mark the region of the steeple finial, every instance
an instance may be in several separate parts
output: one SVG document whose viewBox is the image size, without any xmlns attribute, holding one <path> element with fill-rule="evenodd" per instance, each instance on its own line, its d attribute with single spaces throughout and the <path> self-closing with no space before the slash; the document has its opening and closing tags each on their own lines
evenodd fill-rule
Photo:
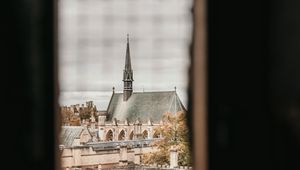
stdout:
<svg viewBox="0 0 300 170">
<path fill-rule="evenodd" d="M 129 34 L 127 32 L 127 43 L 129 43 Z"/>
</svg>

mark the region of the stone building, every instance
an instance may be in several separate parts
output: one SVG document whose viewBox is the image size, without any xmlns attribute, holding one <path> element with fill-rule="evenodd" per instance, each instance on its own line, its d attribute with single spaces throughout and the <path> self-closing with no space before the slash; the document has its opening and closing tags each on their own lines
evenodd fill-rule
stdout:
<svg viewBox="0 0 300 170">
<path fill-rule="evenodd" d="M 155 128 L 159 127 L 163 122 L 162 117 L 165 112 L 170 112 L 175 113 L 181 111 L 186 111 L 176 92 L 176 87 L 174 91 L 133 92 L 133 70 L 131 64 L 129 41 L 129 37 L 127 37 L 127 42 L 125 62 L 125 67 L 123 73 L 123 82 L 124 84 L 123 93 L 116 93 L 114 87 L 112 94 L 107 110 L 103 111 L 97 111 L 92 102 L 88 102 L 85 106 L 71 106 L 73 113 L 81 114 L 85 111 L 91 110 L 90 116 L 86 119 L 82 119 L 81 126 L 69 126 L 66 124 L 62 127 L 61 136 L 61 143 L 60 147 L 61 151 L 62 167 L 66 169 L 74 167 L 88 167 L 93 168 L 97 167 L 100 169 L 105 167 L 122 166 L 126 166 L 129 164 L 140 164 L 141 155 L 144 153 L 153 152 L 156 148 L 151 147 L 150 143 L 161 138 L 160 134 L 156 133 Z M 67 107 L 63 109 L 71 109 Z"/>
<path fill-rule="evenodd" d="M 124 84 L 123 93 L 115 93 L 114 88 L 113 89 L 113 93 L 108 106 L 107 113 L 107 117 L 109 121 L 115 118 L 119 120 L 126 121 L 124 120 L 133 121 L 139 119 L 144 122 L 150 120 L 154 122 L 159 122 L 161 119 L 163 113 L 167 112 L 171 112 L 186 111 L 176 92 L 176 86 L 174 91 L 165 91 L 143 92 L 133 92 L 133 72 L 131 64 L 130 50 L 129 43 L 129 38 L 127 34 L 127 43 L 125 63 L 125 67 L 123 73 L 123 80 Z"/>
</svg>

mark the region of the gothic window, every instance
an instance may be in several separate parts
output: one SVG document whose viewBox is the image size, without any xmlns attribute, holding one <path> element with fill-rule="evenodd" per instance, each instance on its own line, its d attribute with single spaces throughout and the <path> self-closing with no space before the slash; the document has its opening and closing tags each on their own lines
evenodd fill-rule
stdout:
<svg viewBox="0 0 300 170">
<path fill-rule="evenodd" d="M 120 134 L 119 132 L 118 140 L 120 141 L 125 140 L 125 134 L 124 130 L 121 130 Z"/>
<path fill-rule="evenodd" d="M 132 130 L 129 136 L 129 139 L 132 140 L 133 140 L 133 132 Z"/>
<path fill-rule="evenodd" d="M 145 130 L 143 132 L 143 139 L 148 139 L 148 132 L 149 131 Z"/>
<path fill-rule="evenodd" d="M 106 135 L 106 141 L 113 141 L 113 134 L 112 130 L 109 130 Z"/>
</svg>

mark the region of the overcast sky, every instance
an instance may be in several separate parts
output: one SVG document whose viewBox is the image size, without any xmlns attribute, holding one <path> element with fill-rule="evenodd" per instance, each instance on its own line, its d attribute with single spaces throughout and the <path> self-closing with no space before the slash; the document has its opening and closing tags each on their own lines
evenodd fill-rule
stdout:
<svg viewBox="0 0 300 170">
<path fill-rule="evenodd" d="M 130 34 L 130 47 L 132 66 L 134 73 L 134 80 L 133 85 L 134 91 L 168 91 L 173 90 L 176 85 L 178 94 L 185 105 L 187 104 L 188 69 L 190 64 L 189 57 L 189 47 L 191 40 L 192 19 L 191 14 L 192 0 L 59 0 L 59 69 L 60 91 L 60 105 L 67 105 L 83 103 L 88 100 L 93 100 L 99 110 L 106 110 L 112 91 L 112 87 L 115 86 L 117 91 L 122 91 L 123 85 L 122 78 L 125 61 L 126 43 L 126 34 Z"/>
</svg>

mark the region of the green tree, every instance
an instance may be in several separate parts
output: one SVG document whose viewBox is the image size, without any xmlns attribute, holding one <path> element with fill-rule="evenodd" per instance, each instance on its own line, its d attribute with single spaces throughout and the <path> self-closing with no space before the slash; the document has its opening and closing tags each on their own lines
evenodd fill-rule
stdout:
<svg viewBox="0 0 300 170">
<path fill-rule="evenodd" d="M 150 153 L 143 155 L 143 163 L 148 164 L 169 164 L 169 158 L 170 154 L 169 150 L 173 147 L 177 149 L 178 155 L 178 164 L 181 166 L 191 166 L 191 154 L 189 149 L 189 145 L 188 136 L 189 133 L 186 122 L 186 113 L 179 111 L 175 115 L 169 112 L 163 114 L 162 120 L 163 124 L 159 127 L 154 130 L 160 134 L 161 134 L 162 138 L 161 140 L 156 141 L 152 143 L 152 146 L 157 148 L 159 151 Z"/>
</svg>

